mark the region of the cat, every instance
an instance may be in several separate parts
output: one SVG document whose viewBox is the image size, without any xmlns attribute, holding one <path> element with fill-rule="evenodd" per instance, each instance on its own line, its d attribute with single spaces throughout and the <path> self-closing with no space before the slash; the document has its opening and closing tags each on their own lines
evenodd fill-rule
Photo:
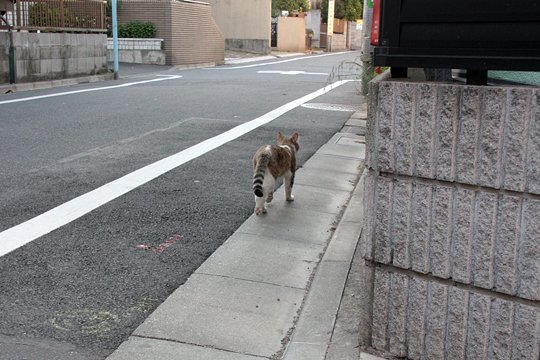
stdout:
<svg viewBox="0 0 540 360">
<path fill-rule="evenodd" d="M 294 182 L 294 178 L 296 169 L 296 153 L 299 149 L 298 139 L 300 135 L 295 131 L 289 138 L 285 138 L 280 131 L 277 136 L 278 141 L 278 145 L 263 145 L 258 149 L 253 157 L 253 190 L 255 197 L 255 214 L 259 215 L 266 213 L 265 200 L 269 203 L 273 200 L 273 195 L 275 182 L 278 177 L 284 177 L 285 193 L 287 201 L 294 201 L 294 197 L 291 193 Z"/>
</svg>

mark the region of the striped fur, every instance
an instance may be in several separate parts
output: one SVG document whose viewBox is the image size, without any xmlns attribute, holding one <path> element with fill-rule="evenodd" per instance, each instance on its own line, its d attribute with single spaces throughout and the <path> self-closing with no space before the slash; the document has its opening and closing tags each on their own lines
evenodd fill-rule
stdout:
<svg viewBox="0 0 540 360">
<path fill-rule="evenodd" d="M 270 154 L 266 153 L 262 153 L 259 158 L 254 172 L 253 179 L 253 189 L 255 196 L 259 197 L 263 197 L 263 185 L 265 174 L 268 164 L 270 160 Z"/>
</svg>

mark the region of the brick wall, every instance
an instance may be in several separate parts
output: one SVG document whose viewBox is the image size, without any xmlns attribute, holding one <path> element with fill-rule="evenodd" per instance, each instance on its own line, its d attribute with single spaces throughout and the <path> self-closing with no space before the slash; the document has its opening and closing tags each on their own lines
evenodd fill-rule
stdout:
<svg viewBox="0 0 540 360">
<path fill-rule="evenodd" d="M 218 64 L 224 63 L 224 38 L 213 19 L 210 6 L 206 4 L 187 1 L 157 0 L 123 0 L 118 10 L 118 21 L 121 25 L 134 20 L 153 22 L 156 27 L 156 37 L 164 39 L 164 50 L 166 54 L 166 64 L 173 65 L 182 65 L 205 64 L 209 63 Z"/>
<path fill-rule="evenodd" d="M 370 267 L 373 280 L 371 327 L 362 341 L 366 345 L 412 359 L 539 359 L 540 351 L 540 90 L 536 88 L 514 87 L 480 87 L 449 84 L 398 82 L 383 79 L 370 84 L 367 165 L 369 172 L 365 184 L 365 208 L 366 218 L 361 241 L 362 253 Z"/>
</svg>

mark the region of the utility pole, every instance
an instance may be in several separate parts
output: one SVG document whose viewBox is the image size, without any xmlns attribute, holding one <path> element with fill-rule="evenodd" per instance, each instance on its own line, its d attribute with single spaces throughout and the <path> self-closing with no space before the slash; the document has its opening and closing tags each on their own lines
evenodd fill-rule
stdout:
<svg viewBox="0 0 540 360">
<path fill-rule="evenodd" d="M 372 63 L 373 51 L 373 47 L 370 42 L 372 25 L 373 13 L 373 0 L 364 0 L 363 15 L 363 22 L 362 35 L 363 39 L 361 57 L 360 57 L 362 65 L 362 75 L 361 79 L 362 85 L 362 94 L 367 96 L 368 92 L 368 84 L 372 79 L 374 75 L 374 68 Z"/>
<path fill-rule="evenodd" d="M 334 18 L 335 0 L 329 0 L 328 5 L 327 27 L 327 51 L 330 52 L 332 51 L 332 44 L 333 30 Z"/>
<path fill-rule="evenodd" d="M 119 76 L 118 75 L 119 66 L 118 61 L 118 38 L 117 15 L 117 0 L 112 0 L 112 26 L 113 40 L 114 74 L 114 79 L 117 80 Z"/>
</svg>

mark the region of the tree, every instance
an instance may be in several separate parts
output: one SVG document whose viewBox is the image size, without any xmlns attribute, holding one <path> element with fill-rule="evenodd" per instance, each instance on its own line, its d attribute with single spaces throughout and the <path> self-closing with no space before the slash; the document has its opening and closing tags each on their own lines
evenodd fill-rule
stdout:
<svg viewBox="0 0 540 360">
<path fill-rule="evenodd" d="M 310 5 L 308 0 L 272 0 L 272 16 L 274 17 L 278 16 L 283 11 L 288 11 L 289 13 L 300 12 L 304 12 L 310 10 Z"/>
<path fill-rule="evenodd" d="M 358 19 L 362 18 L 363 5 L 362 0 L 347 0 L 345 1 L 345 5 L 344 14 L 345 12 L 344 18 L 350 21 L 355 21 Z"/>
<path fill-rule="evenodd" d="M 362 17 L 363 4 L 363 0 L 335 0 L 334 13 L 334 17 L 340 19 L 345 19 L 350 21 L 354 21 Z M 321 11 L 322 21 L 327 24 L 328 8 L 328 0 L 323 0 L 321 4 Z"/>
</svg>

